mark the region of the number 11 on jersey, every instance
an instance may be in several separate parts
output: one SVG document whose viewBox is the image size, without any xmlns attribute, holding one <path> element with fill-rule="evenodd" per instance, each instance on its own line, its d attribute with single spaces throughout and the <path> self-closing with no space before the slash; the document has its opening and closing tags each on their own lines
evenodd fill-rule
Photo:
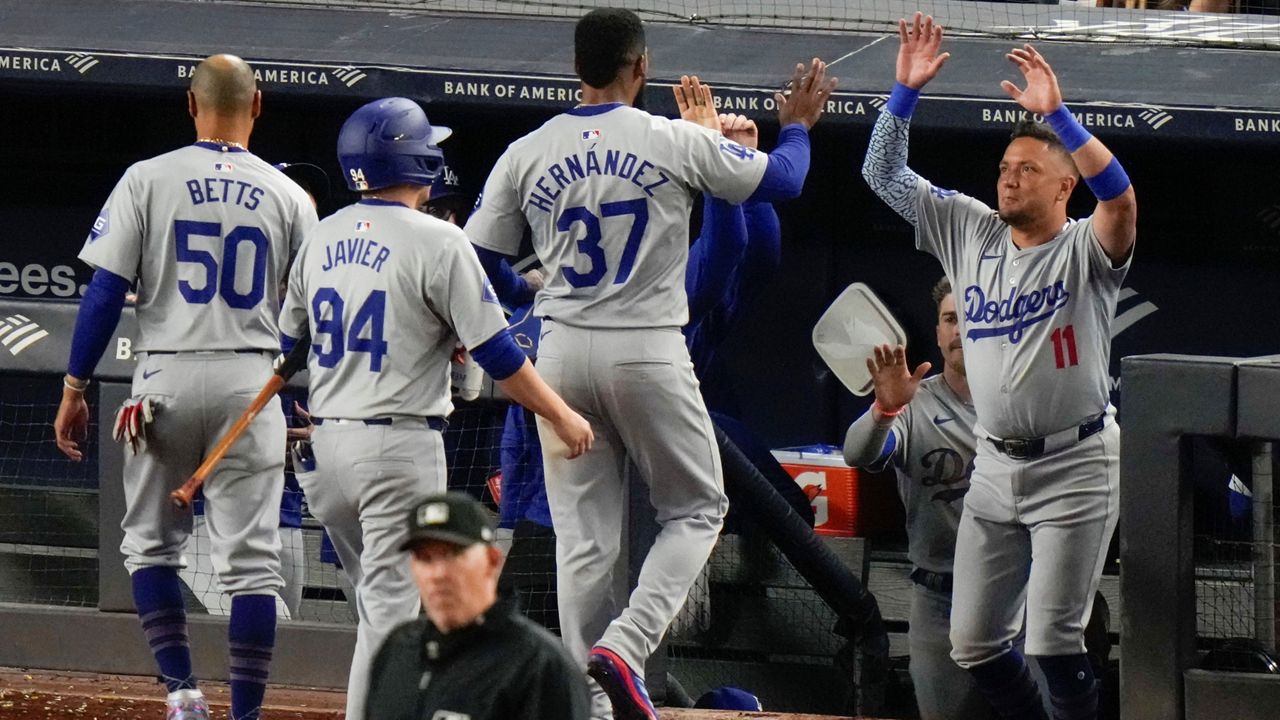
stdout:
<svg viewBox="0 0 1280 720">
<path fill-rule="evenodd" d="M 1054 347 L 1056 369 L 1079 365 L 1073 324 L 1058 328 L 1053 331 L 1051 338 Z"/>
</svg>

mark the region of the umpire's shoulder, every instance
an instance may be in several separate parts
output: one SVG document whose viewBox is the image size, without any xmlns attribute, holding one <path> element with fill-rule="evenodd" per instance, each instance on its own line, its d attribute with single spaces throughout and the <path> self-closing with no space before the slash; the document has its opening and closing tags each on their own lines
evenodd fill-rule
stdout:
<svg viewBox="0 0 1280 720">
<path fill-rule="evenodd" d="M 525 654 L 526 658 L 545 665 L 558 666 L 578 674 L 583 670 L 577 667 L 564 648 L 562 641 L 542 626 L 519 613 L 515 613 L 511 618 L 513 633 Z"/>
</svg>

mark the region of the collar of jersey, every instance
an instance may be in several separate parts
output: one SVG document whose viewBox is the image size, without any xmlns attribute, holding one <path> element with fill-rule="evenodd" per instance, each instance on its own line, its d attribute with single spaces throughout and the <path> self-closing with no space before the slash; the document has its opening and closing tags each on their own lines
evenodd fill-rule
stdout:
<svg viewBox="0 0 1280 720">
<path fill-rule="evenodd" d="M 210 150 L 221 152 L 227 152 L 234 153 L 247 152 L 247 149 L 218 143 L 208 142 L 195 142 L 194 146 Z"/>
<path fill-rule="evenodd" d="M 375 206 L 394 206 L 407 207 L 402 203 L 395 201 L 387 200 L 380 198 L 363 198 L 356 204 Z"/>
<path fill-rule="evenodd" d="M 578 116 L 593 116 L 603 114 L 625 105 L 620 102 L 612 102 L 603 104 L 578 106 L 567 111 L 568 114 Z"/>
</svg>

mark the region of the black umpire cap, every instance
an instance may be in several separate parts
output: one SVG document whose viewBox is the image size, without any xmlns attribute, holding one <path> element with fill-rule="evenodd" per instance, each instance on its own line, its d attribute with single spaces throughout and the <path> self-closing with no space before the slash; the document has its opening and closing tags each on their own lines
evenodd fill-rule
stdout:
<svg viewBox="0 0 1280 720">
<path fill-rule="evenodd" d="M 450 543 L 465 547 L 478 543 L 491 543 L 495 536 L 493 524 L 488 513 L 480 502 L 463 492 L 448 492 L 428 497 L 411 512 L 408 518 L 408 537 L 399 549 L 406 551 L 423 541 L 436 540 Z"/>
</svg>

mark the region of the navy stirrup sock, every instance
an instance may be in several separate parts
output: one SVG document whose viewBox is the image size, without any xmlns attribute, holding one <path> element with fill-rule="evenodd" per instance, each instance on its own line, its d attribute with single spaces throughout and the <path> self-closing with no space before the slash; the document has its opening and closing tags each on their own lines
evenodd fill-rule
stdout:
<svg viewBox="0 0 1280 720">
<path fill-rule="evenodd" d="M 1043 707 L 1039 689 L 1021 653 L 1015 648 L 993 660 L 967 669 L 980 690 L 1003 720 L 1048 720 Z"/>
<path fill-rule="evenodd" d="M 241 595 L 232 598 L 229 631 L 229 669 L 231 697 L 231 720 L 258 720 L 265 693 L 274 644 L 276 625 L 275 595 Z"/>
<path fill-rule="evenodd" d="M 148 643 L 169 693 L 184 689 L 195 689 L 197 685 L 192 669 L 189 638 L 184 603 L 177 569 L 172 567 L 150 566 L 138 570 L 131 575 L 131 582 L 135 605 Z"/>
<path fill-rule="evenodd" d="M 1098 687 L 1090 662 L 1085 654 L 1057 656 L 1036 656 L 1037 660 L 1045 676 L 1049 689 L 1055 720 L 1093 720 L 1097 719 Z"/>
</svg>

